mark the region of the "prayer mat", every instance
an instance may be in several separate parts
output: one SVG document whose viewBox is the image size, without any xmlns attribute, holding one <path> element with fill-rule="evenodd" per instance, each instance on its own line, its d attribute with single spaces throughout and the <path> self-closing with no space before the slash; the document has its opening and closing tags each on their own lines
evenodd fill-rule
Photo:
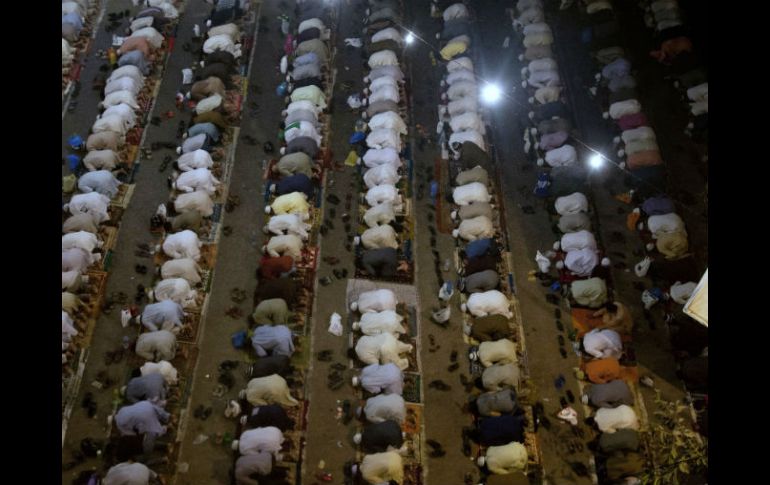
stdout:
<svg viewBox="0 0 770 485">
<path fill-rule="evenodd" d="M 402 426 L 402 430 L 408 434 L 419 434 L 422 426 L 423 406 L 420 404 L 410 403 L 406 403 L 406 412 L 407 410 L 406 418 Z"/>
<path fill-rule="evenodd" d="M 88 285 L 90 289 L 91 301 L 90 305 L 91 309 L 90 313 L 92 314 L 94 319 L 98 318 L 101 311 L 101 305 L 105 295 L 107 275 L 107 272 L 96 270 L 89 270 L 86 274 L 89 279 Z"/>
<path fill-rule="evenodd" d="M 201 321 L 201 314 L 196 311 L 186 311 L 187 315 L 185 319 L 185 324 L 181 329 L 177 335 L 177 341 L 192 344 L 196 343 Z"/>
<path fill-rule="evenodd" d="M 119 207 L 125 209 L 128 205 L 133 194 L 135 189 L 135 184 L 121 184 L 118 188 L 118 192 L 116 196 L 111 200 L 111 206 Z"/>
<path fill-rule="evenodd" d="M 404 372 L 404 382 L 403 393 L 402 395 L 405 401 L 418 404 L 421 403 L 421 376 L 419 373 L 411 372 Z"/>
<path fill-rule="evenodd" d="M 422 472 L 422 468 L 421 464 L 412 464 L 404 466 L 404 472 L 403 485 L 423 485 Z"/>
</svg>

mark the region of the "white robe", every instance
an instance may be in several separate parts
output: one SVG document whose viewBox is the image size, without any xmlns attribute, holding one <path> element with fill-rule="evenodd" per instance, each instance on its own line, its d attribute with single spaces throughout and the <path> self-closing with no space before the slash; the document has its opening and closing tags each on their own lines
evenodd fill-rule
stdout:
<svg viewBox="0 0 770 485">
<path fill-rule="evenodd" d="M 475 182 L 457 187 L 453 191 L 453 200 L 455 204 L 463 206 L 478 202 L 489 202 L 492 198 L 489 194 L 486 186 L 478 182 Z"/>
<path fill-rule="evenodd" d="M 640 426 L 635 412 L 632 407 L 623 404 L 615 408 L 602 408 L 598 409 L 594 418 L 598 427 L 602 432 L 611 434 L 620 429 L 629 429 L 638 430 Z"/>
<path fill-rule="evenodd" d="M 104 94 L 108 95 L 114 92 L 125 90 L 136 96 L 141 90 L 143 86 L 135 82 L 132 78 L 128 77 L 124 77 L 111 81 L 107 83 L 104 89 Z"/>
<path fill-rule="evenodd" d="M 163 279 L 156 285 L 153 291 L 153 297 L 156 301 L 171 300 L 179 304 L 184 308 L 190 308 L 196 304 L 197 291 L 191 289 L 189 282 L 182 278 Z"/>
<path fill-rule="evenodd" d="M 403 201 L 395 186 L 391 185 L 379 185 L 369 189 L 365 195 L 365 199 L 370 208 L 383 203 L 391 203 L 395 211 L 401 212 Z"/>
<path fill-rule="evenodd" d="M 356 301 L 351 304 L 351 310 L 362 313 L 377 312 L 396 309 L 397 301 L 395 294 L 392 290 L 386 289 L 379 289 L 370 291 L 362 292 L 358 297 Z"/>
<path fill-rule="evenodd" d="M 198 192 L 187 193 L 179 195 L 174 202 L 175 210 L 180 213 L 195 211 L 199 212 L 204 217 L 210 217 L 213 213 L 214 204 L 210 196 L 205 192 L 196 191 Z"/>
<path fill-rule="evenodd" d="M 109 220 L 108 209 L 110 200 L 107 196 L 94 192 L 84 194 L 78 194 L 72 197 L 66 208 L 71 214 L 75 215 L 83 213 L 87 213 L 93 216 L 94 220 L 99 224 Z"/>
<path fill-rule="evenodd" d="M 587 353 L 594 357 L 599 359 L 608 358 L 613 358 L 618 359 L 622 356 L 623 349 L 621 337 L 616 331 L 609 329 L 601 329 L 597 328 L 585 334 L 583 338 L 583 345 Z"/>
<path fill-rule="evenodd" d="M 398 422 L 399 424 L 403 423 L 406 417 L 406 408 L 404 399 L 400 394 L 380 394 L 367 399 L 363 409 L 363 412 L 369 422 L 377 424 L 387 420 L 392 420 Z"/>
<path fill-rule="evenodd" d="M 402 119 L 397 113 L 388 111 L 388 112 L 379 113 L 371 118 L 368 123 L 370 129 L 374 130 L 382 128 L 390 129 L 394 130 L 403 135 L 408 135 L 408 130 L 406 125 Z"/>
<path fill-rule="evenodd" d="M 588 229 L 575 232 L 569 233 L 563 235 L 560 241 L 560 249 L 565 252 L 568 252 L 587 248 L 595 250 L 597 249 L 597 244 L 594 236 Z"/>
<path fill-rule="evenodd" d="M 273 374 L 269 376 L 251 379 L 248 383 L 245 392 L 245 397 L 252 405 L 257 406 L 272 404 L 278 404 L 286 406 L 296 406 L 300 403 L 291 396 L 290 390 L 284 378 L 276 374 Z"/>
<path fill-rule="evenodd" d="M 371 168 L 386 164 L 391 164 L 398 168 L 402 165 L 402 163 L 398 151 L 391 147 L 377 149 L 371 148 L 366 151 L 362 159 L 365 166 Z"/>
<path fill-rule="evenodd" d="M 209 195 L 214 195 L 220 183 L 212 174 L 208 168 L 199 168 L 184 172 L 174 181 L 173 185 L 175 189 L 184 192 L 204 191 Z"/>
<path fill-rule="evenodd" d="M 401 177 L 398 173 L 396 166 L 389 164 L 383 164 L 368 170 L 364 173 L 363 178 L 366 186 L 370 189 L 376 186 L 385 184 L 386 185 L 393 185 L 397 184 Z"/>
<path fill-rule="evenodd" d="M 500 339 L 495 341 L 485 341 L 480 344 L 478 350 L 478 358 L 484 367 L 489 367 L 496 364 L 504 364 L 517 363 L 516 346 L 510 339 Z"/>
<path fill-rule="evenodd" d="M 480 239 L 492 238 L 495 234 L 495 229 L 491 220 L 486 216 L 483 215 L 472 218 L 462 220 L 458 228 L 456 233 L 452 232 L 454 237 L 456 235 L 467 241 L 474 241 Z"/>
<path fill-rule="evenodd" d="M 186 153 L 180 156 L 177 162 L 179 169 L 184 172 L 197 169 L 205 168 L 207 169 L 213 167 L 213 161 L 209 152 L 201 149 Z"/>
<path fill-rule="evenodd" d="M 462 305 L 462 310 L 470 312 L 473 316 L 480 317 L 484 317 L 490 315 L 502 315 L 508 318 L 512 318 L 513 314 L 510 310 L 510 302 L 504 294 L 497 290 L 489 290 L 489 291 L 471 294 L 466 303 Z"/>
<path fill-rule="evenodd" d="M 376 335 L 387 332 L 398 336 L 407 332 L 401 323 L 404 318 L 392 310 L 388 310 L 380 312 L 363 313 L 359 321 L 352 323 L 353 330 L 359 330 L 365 335 Z"/>
<path fill-rule="evenodd" d="M 105 97 L 101 104 L 102 107 L 107 108 L 119 104 L 124 103 L 130 106 L 133 110 L 138 110 L 139 106 L 137 102 L 134 94 L 129 91 L 125 90 L 119 90 L 111 93 Z"/>
<path fill-rule="evenodd" d="M 383 128 L 383 129 L 372 130 L 366 138 L 366 143 L 369 148 L 392 148 L 397 151 L 400 152 L 402 148 L 401 138 L 397 131 Z"/>
<path fill-rule="evenodd" d="M 165 262 L 161 268 L 161 276 L 163 279 L 176 278 L 182 278 L 188 281 L 191 285 L 195 285 L 201 282 L 201 269 L 196 262 L 196 260 L 191 258 L 180 258 Z"/>
<path fill-rule="evenodd" d="M 202 245 L 196 233 L 190 230 L 185 230 L 168 235 L 163 243 L 162 248 L 165 254 L 174 259 L 190 258 L 197 262 L 200 258 L 200 249 Z"/>
<path fill-rule="evenodd" d="M 287 255 L 292 257 L 295 261 L 301 259 L 302 255 L 302 248 L 303 244 L 301 238 L 292 234 L 287 235 L 272 236 L 266 246 L 266 253 L 273 257 L 279 257 Z"/>
<path fill-rule="evenodd" d="M 270 218 L 267 225 L 268 231 L 275 235 L 291 234 L 299 237 L 303 240 L 307 240 L 309 236 L 308 230 L 311 228 L 311 224 L 304 223 L 301 216 L 296 214 L 283 214 L 281 215 L 275 215 Z"/>
<path fill-rule="evenodd" d="M 393 227 L 387 224 L 385 224 L 365 230 L 360 237 L 361 243 L 365 249 L 375 249 L 386 248 L 398 249 L 399 245 L 397 238 L 397 234 L 393 228 Z"/>
<path fill-rule="evenodd" d="M 384 50 L 373 53 L 369 58 L 368 61 L 368 66 L 372 69 L 382 66 L 398 66 L 399 64 L 398 59 L 396 55 L 393 51 L 389 50 Z"/>
<path fill-rule="evenodd" d="M 395 214 L 392 203 L 383 203 L 368 209 L 364 214 L 363 219 L 366 225 L 371 228 L 376 227 L 382 224 L 387 224 L 395 220 Z"/>
<path fill-rule="evenodd" d="M 569 214 L 574 214 L 580 212 L 588 212 L 588 202 L 586 196 L 580 192 L 576 192 L 570 195 L 557 198 L 555 202 L 555 211 L 561 216 Z"/>
</svg>

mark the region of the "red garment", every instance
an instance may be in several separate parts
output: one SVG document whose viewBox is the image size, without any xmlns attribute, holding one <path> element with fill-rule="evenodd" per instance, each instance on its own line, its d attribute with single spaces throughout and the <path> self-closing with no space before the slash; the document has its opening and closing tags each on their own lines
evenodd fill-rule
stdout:
<svg viewBox="0 0 770 485">
<path fill-rule="evenodd" d="M 607 358 L 609 359 L 595 359 L 585 363 L 584 366 L 584 371 L 591 382 L 597 384 L 603 384 L 620 378 L 621 371 L 618 359 Z"/>
<path fill-rule="evenodd" d="M 649 126 L 647 119 L 644 113 L 641 112 L 633 114 L 628 114 L 623 116 L 618 119 L 618 124 L 621 130 L 624 131 L 640 127 L 641 126 Z"/>
<path fill-rule="evenodd" d="M 288 34 L 286 38 L 284 45 L 284 51 L 287 56 L 291 55 L 293 51 L 293 41 L 294 39 L 292 34 Z"/>
<path fill-rule="evenodd" d="M 660 152 L 657 150 L 646 150 L 629 155 L 627 159 L 627 166 L 631 171 L 638 168 L 659 165 L 663 163 Z"/>
<path fill-rule="evenodd" d="M 660 62 L 665 64 L 669 64 L 680 54 L 684 52 L 692 52 L 692 43 L 688 37 L 681 36 L 673 39 L 670 39 L 662 43 L 660 50 L 650 52 L 651 56 Z"/>
<path fill-rule="evenodd" d="M 282 256 L 280 257 L 263 257 L 260 262 L 259 277 L 265 280 L 271 280 L 279 278 L 282 274 L 291 270 L 293 266 L 294 262 L 293 258 L 290 256 Z"/>
</svg>

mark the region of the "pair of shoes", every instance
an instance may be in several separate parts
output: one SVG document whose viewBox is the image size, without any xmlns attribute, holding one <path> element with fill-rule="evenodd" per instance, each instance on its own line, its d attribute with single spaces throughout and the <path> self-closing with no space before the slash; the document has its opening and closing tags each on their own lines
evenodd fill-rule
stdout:
<svg viewBox="0 0 770 485">
<path fill-rule="evenodd" d="M 448 366 L 447 370 L 448 372 L 452 372 L 456 371 L 459 367 L 459 363 L 455 362 Z"/>
<path fill-rule="evenodd" d="M 135 271 L 140 274 L 146 274 L 147 272 L 147 267 L 143 265 L 138 264 L 136 265 L 135 266 Z"/>
<path fill-rule="evenodd" d="M 429 454 L 430 457 L 436 458 L 444 456 L 446 453 L 441 444 L 435 440 L 429 439 L 425 442 L 433 449 Z"/>
<path fill-rule="evenodd" d="M 443 391 L 447 391 L 451 390 L 451 386 L 448 385 L 441 380 L 434 380 L 430 382 L 429 387 L 432 388 Z"/>
<path fill-rule="evenodd" d="M 322 350 L 317 353 L 317 360 L 321 362 L 329 362 L 332 360 L 333 356 L 333 351 L 331 350 Z"/>
</svg>

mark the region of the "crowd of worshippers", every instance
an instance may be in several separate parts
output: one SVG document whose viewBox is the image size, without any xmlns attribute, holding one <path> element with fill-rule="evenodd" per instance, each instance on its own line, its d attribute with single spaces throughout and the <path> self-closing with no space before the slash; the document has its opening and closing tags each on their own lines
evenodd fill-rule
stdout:
<svg viewBox="0 0 770 485">
<path fill-rule="evenodd" d="M 404 145 L 402 137 L 408 134 L 406 122 L 401 116 L 405 111 L 406 100 L 402 99 L 403 85 L 405 81 L 402 66 L 403 33 L 399 27 L 401 16 L 399 3 L 388 1 L 369 2 L 362 55 L 367 73 L 364 78 L 363 103 L 361 116 L 365 123 L 355 132 L 350 141 L 366 187 L 366 192 L 361 194 L 361 201 L 368 207 L 362 219 L 366 229 L 353 239 L 356 249 L 356 260 L 359 270 L 372 277 L 392 278 L 409 272 L 411 255 L 405 247 L 404 232 L 405 205 L 402 190 L 399 185 Z"/>
<path fill-rule="evenodd" d="M 516 399 L 520 381 L 520 372 L 516 344 L 512 341 L 513 325 L 510 301 L 504 292 L 500 273 L 501 253 L 500 236 L 494 222 L 498 217 L 490 190 L 492 186 L 487 168 L 492 166 L 485 141 L 485 126 L 479 111 L 478 95 L 480 88 L 470 56 L 471 31 L 468 7 L 461 3 L 455 3 L 443 9 L 443 31 L 437 35 L 443 45 L 440 54 L 446 65 L 447 71 L 441 83 L 442 91 L 440 108 L 441 118 L 437 127 L 440 144 L 448 149 L 459 168 L 455 175 L 452 196 L 454 207 L 450 215 L 457 226 L 452 232 L 460 249 L 461 261 L 459 289 L 465 294 L 466 300 L 461 306 L 467 321 L 464 330 L 476 345 L 471 347 L 470 360 L 479 362 L 483 370 L 479 378 L 470 384 L 469 391 L 475 385 L 483 391 L 472 399 L 475 426 L 463 429 L 463 448 L 466 455 L 471 455 L 471 441 L 475 442 L 483 449 L 476 463 L 485 473 L 484 483 L 499 483 L 495 480 L 526 480 L 524 474 L 529 458 L 524 442 L 524 433 L 527 423 Z"/>
<path fill-rule="evenodd" d="M 72 63 L 85 40 L 90 32 L 90 27 L 96 14 L 97 2 L 94 0 L 76 0 L 74 1 L 62 1 L 62 8 L 61 29 L 62 39 L 62 71 L 63 77 L 69 74 Z"/>
<path fill-rule="evenodd" d="M 361 461 L 352 465 L 349 471 L 354 483 L 361 484 L 366 483 L 375 484 L 391 480 L 402 484 L 404 474 L 403 455 L 409 451 L 405 443 L 406 433 L 402 432 L 402 427 L 407 417 L 406 403 L 403 397 L 404 385 L 404 372 L 410 364 L 406 355 L 413 350 L 413 346 L 398 339 L 407 332 L 403 317 L 397 312 L 398 302 L 393 290 L 377 289 L 360 293 L 350 304 L 351 311 L 361 315 L 352 325 L 353 330 L 359 334 L 354 349 L 359 361 L 366 365 L 352 379 L 353 386 L 362 389 L 370 394 L 364 405 L 356 409 L 356 414 L 362 421 L 362 428 L 352 439 L 365 455 Z"/>
<path fill-rule="evenodd" d="M 110 220 L 110 202 L 119 194 L 121 183 L 118 177 L 124 178 L 127 174 L 122 154 L 126 145 L 126 134 L 137 124 L 137 114 L 143 110 L 143 101 L 147 96 L 145 82 L 150 71 L 154 53 L 162 46 L 164 39 L 157 29 L 178 15 L 172 5 L 166 9 L 155 7 L 142 10 L 131 20 L 130 35 L 124 39 L 103 90 L 103 99 L 99 106 L 105 110 L 96 119 L 85 142 L 78 136 L 71 137 L 69 143 L 74 150 L 87 152 L 83 158 L 76 154 L 68 156 L 73 177 L 79 174 L 73 187 L 78 191 L 62 208 L 70 216 L 63 222 L 62 253 L 62 364 L 67 363 L 76 349 L 71 344 L 73 338 L 83 331 L 88 308 L 95 282 L 89 282 L 88 269 L 102 260 L 103 235 L 100 231 L 100 225 L 116 223 Z M 69 19 L 82 15 L 82 6 L 74 1 L 61 4 Z"/>
<path fill-rule="evenodd" d="M 195 113 L 184 138 L 175 167 L 180 173 L 174 175 L 170 185 L 178 195 L 168 207 L 162 205 L 155 222 L 170 229 L 159 248 L 168 259 L 158 270 L 161 279 L 149 293 L 152 302 L 136 315 L 135 322 L 145 328 L 134 344 L 135 353 L 148 362 L 132 372 L 130 380 L 122 389 L 124 403 L 111 418 L 119 436 L 109 443 L 105 453 L 108 462 L 120 462 L 108 470 L 102 484 L 130 483 L 134 485 L 144 485 L 158 480 L 157 474 L 147 467 L 159 462 L 156 451 L 164 449 L 176 419 L 167 408 L 169 401 L 178 399 L 179 373 L 171 362 L 178 356 L 177 336 L 186 324 L 187 310 L 199 306 L 200 300 L 196 287 L 201 286 L 201 242 L 199 238 L 203 219 L 212 215 L 212 198 L 220 182 L 211 173 L 213 162 L 210 152 L 221 140 L 221 134 L 228 126 L 223 117 L 224 86 L 231 84 L 230 76 L 237 66 L 234 56 L 218 48 L 206 53 L 202 66 L 230 63 L 220 73 L 205 77 L 206 85 L 194 84 Z M 153 34 L 169 19 L 176 18 L 176 10 L 167 2 L 156 2 L 156 6 L 143 9 L 131 21 L 132 36 L 124 40 L 118 65 L 108 79 L 105 90 L 108 94 L 103 104 L 110 111 L 122 105 L 134 109 L 138 108 L 131 89 L 143 86 L 143 75 L 148 74 L 151 51 L 143 39 L 155 50 L 161 46 L 164 39 Z M 105 112 L 95 124 L 87 143 L 89 150 L 115 152 L 123 143 L 126 131 L 117 131 L 114 127 L 128 128 L 134 124 L 133 110 L 116 110 L 115 114 Z M 240 38 L 238 28 L 230 22 L 241 16 L 238 4 L 222 1 L 213 9 L 208 38 L 220 35 L 219 30 L 225 31 L 229 37 Z M 89 222 L 72 219 L 84 215 L 101 215 L 105 221 L 107 197 L 100 192 L 102 186 L 92 185 L 93 194 L 105 197 L 103 208 L 84 205 L 74 197 L 66 208 L 79 210 L 64 226 L 74 231 L 73 224 Z M 102 158 L 87 158 L 83 160 L 92 175 L 98 169 L 114 169 Z M 88 250 L 98 246 L 98 239 L 80 236 L 81 232 L 73 232 L 81 249 Z M 169 208 L 178 213 L 176 217 L 166 217 Z M 116 92 L 122 93 L 120 99 L 109 98 Z M 68 234 L 67 244 L 74 238 Z M 97 167 L 92 163 L 106 163 Z"/>
<path fill-rule="evenodd" d="M 323 168 L 316 160 L 322 154 L 323 132 L 323 112 L 327 108 L 324 84 L 329 72 L 329 30 L 324 23 L 325 7 L 321 3 L 302 2 L 297 5 L 294 22 L 288 21 L 284 54 L 279 67 L 287 77 L 287 106 L 283 113 L 281 158 L 270 165 L 270 199 L 265 209 L 268 219 L 262 231 L 270 237 L 262 248 L 263 254 L 257 273 L 258 283 L 254 296 L 255 308 L 251 315 L 250 348 L 257 360 L 249 368 L 250 381 L 240 393 L 238 401 L 231 402 L 228 414 L 239 417 L 239 437 L 231 446 L 239 455 L 234 466 L 235 482 L 239 485 L 253 485 L 269 478 L 282 484 L 287 470 L 275 465 L 284 460 L 284 451 L 288 445 L 284 433 L 295 428 L 295 422 L 286 411 L 299 405 L 298 397 L 292 396 L 291 389 L 295 382 L 291 357 L 297 349 L 296 336 L 290 327 L 294 320 L 310 303 L 309 289 L 305 289 L 297 267 L 303 262 L 303 252 L 310 236 L 319 176 Z"/>
</svg>

